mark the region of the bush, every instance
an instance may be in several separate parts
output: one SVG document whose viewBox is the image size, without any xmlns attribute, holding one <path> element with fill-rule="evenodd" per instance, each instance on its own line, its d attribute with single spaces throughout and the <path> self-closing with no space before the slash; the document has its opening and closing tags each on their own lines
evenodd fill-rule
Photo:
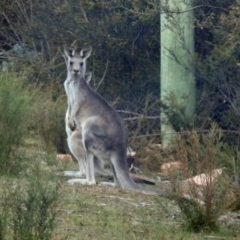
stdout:
<svg viewBox="0 0 240 240">
<path fill-rule="evenodd" d="M 179 138 L 175 146 L 175 149 L 171 157 L 175 161 L 180 161 L 186 167 L 182 172 L 182 176 L 181 177 L 188 180 L 183 181 L 177 180 L 176 176 L 170 173 L 170 177 L 172 185 L 172 189 L 175 195 L 175 199 L 184 216 L 183 226 L 187 231 L 196 232 L 200 232 L 204 231 L 209 232 L 218 230 L 219 228 L 218 218 L 224 213 L 236 206 L 238 202 L 236 193 L 235 196 L 232 189 L 233 181 L 233 169 L 229 166 L 233 156 L 226 156 L 226 152 L 225 145 L 221 142 L 222 136 L 221 129 L 220 131 L 214 123 L 208 132 L 203 132 L 191 131 L 183 133 Z M 198 183 L 194 182 L 192 176 L 205 173 L 205 178 L 199 178 Z"/>
<path fill-rule="evenodd" d="M 57 100 L 53 100 L 50 95 L 44 94 L 46 95 L 41 96 L 41 100 L 36 104 L 34 112 L 34 116 L 36 123 L 35 127 L 39 135 L 43 141 L 46 149 L 53 149 L 60 153 L 66 153 L 67 147 L 66 135 L 65 126 L 65 114 L 67 107 L 67 100 L 65 96 L 60 96 Z"/>
<path fill-rule="evenodd" d="M 28 182 L 29 183 L 22 186 L 19 183 L 14 185 L 14 187 L 10 186 L 13 184 L 6 184 L 4 188 L 4 195 L 0 202 L 0 207 L 1 213 L 3 217 L 0 220 L 0 235 L 1 239 L 6 239 L 6 236 L 11 236 L 11 239 L 22 240 L 28 239 L 29 240 L 46 240 L 51 239 L 55 224 L 56 211 L 56 203 L 58 199 L 58 185 L 48 182 L 42 180 L 37 177 L 35 177 Z"/>
<path fill-rule="evenodd" d="M 24 136 L 28 133 L 28 128 L 30 124 L 31 118 L 30 114 L 32 109 L 32 104 L 34 100 L 33 95 L 29 93 L 28 89 L 24 85 L 24 79 L 20 77 L 10 73 L 4 73 L 0 72 L 0 134 L 1 135 L 0 142 L 0 166 L 1 164 L 0 173 L 14 173 L 19 172 L 20 163 L 17 156 L 18 154 L 18 147 L 22 144 Z"/>
</svg>

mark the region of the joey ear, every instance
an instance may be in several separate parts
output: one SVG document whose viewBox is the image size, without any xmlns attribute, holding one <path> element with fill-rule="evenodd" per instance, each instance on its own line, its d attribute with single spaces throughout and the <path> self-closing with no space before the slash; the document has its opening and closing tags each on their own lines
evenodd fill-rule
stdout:
<svg viewBox="0 0 240 240">
<path fill-rule="evenodd" d="M 92 47 L 91 46 L 83 48 L 80 52 L 80 56 L 83 58 L 88 59 L 86 58 L 90 57 L 92 51 Z"/>
<path fill-rule="evenodd" d="M 136 154 L 136 152 L 130 152 L 130 156 L 134 157 Z"/>
<path fill-rule="evenodd" d="M 69 47 L 64 47 L 64 52 L 67 57 L 73 57 L 75 54 L 75 50 Z"/>
<path fill-rule="evenodd" d="M 92 73 L 90 72 L 86 72 L 84 76 L 86 82 L 89 83 L 90 82 L 92 77 Z"/>
</svg>

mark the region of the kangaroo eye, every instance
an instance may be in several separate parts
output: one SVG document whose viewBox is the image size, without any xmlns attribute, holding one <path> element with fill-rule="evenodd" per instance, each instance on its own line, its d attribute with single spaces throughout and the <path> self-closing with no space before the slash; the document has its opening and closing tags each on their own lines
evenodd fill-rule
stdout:
<svg viewBox="0 0 240 240">
<path fill-rule="evenodd" d="M 80 66 L 83 67 L 83 62 L 82 63 L 81 61 Z"/>
<path fill-rule="evenodd" d="M 71 67 L 73 64 L 72 60 L 70 63 Z"/>
</svg>

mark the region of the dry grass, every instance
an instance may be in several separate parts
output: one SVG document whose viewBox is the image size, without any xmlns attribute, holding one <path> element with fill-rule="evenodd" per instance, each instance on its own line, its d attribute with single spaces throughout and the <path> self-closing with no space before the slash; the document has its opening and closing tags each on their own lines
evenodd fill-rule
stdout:
<svg viewBox="0 0 240 240">
<path fill-rule="evenodd" d="M 54 232 L 54 239 L 114 239 L 201 239 L 205 239 L 206 234 L 192 234 L 182 231 L 180 225 L 182 221 L 182 215 L 179 208 L 174 201 L 170 201 L 166 199 L 123 191 L 124 190 L 95 186 L 70 186 L 63 182 L 61 189 L 61 198 L 59 202 L 57 214 L 57 226 Z M 223 239 L 231 239 L 235 235 L 227 233 Z M 219 235 L 211 234 L 217 238 Z"/>
<path fill-rule="evenodd" d="M 59 186 L 58 195 L 57 200 L 52 210 L 56 215 L 54 228 L 52 235 L 51 240 L 62 240 L 97 239 L 101 240 L 110 239 L 162 239 L 166 240 L 175 239 L 233 239 L 239 237 L 239 229 L 232 229 L 226 230 L 223 226 L 218 233 L 209 234 L 203 233 L 188 233 L 183 231 L 181 224 L 183 220 L 183 216 L 176 202 L 164 198 L 125 191 L 120 189 L 96 186 L 68 185 L 65 177 L 58 175 L 64 170 L 77 170 L 78 166 L 76 163 L 62 160 L 56 160 L 56 153 L 47 153 L 43 151 L 40 142 L 31 141 L 27 141 L 26 146 L 32 148 L 26 152 L 28 156 L 25 160 L 26 171 L 21 173 L 17 178 L 11 178 L 6 176 L 0 180 L 0 185 L 7 188 L 18 185 L 22 187 L 26 186 L 32 176 L 38 176 L 39 181 L 46 183 L 46 181 Z M 160 188 L 161 184 L 158 182 L 154 189 Z M 12 239 L 9 234 L 5 239 Z"/>
</svg>

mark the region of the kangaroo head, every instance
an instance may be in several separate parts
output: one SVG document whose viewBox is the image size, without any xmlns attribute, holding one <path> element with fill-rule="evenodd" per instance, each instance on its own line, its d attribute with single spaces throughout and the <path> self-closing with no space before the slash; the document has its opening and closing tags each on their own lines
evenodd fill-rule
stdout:
<svg viewBox="0 0 240 240">
<path fill-rule="evenodd" d="M 64 50 L 65 55 L 66 55 L 68 60 L 67 63 L 67 68 L 68 74 L 72 74 L 79 75 L 85 74 L 86 68 L 86 59 L 90 56 L 92 51 L 92 47 L 87 47 L 83 48 L 80 52 L 76 52 L 74 49 L 67 47 L 65 47 Z"/>
</svg>

